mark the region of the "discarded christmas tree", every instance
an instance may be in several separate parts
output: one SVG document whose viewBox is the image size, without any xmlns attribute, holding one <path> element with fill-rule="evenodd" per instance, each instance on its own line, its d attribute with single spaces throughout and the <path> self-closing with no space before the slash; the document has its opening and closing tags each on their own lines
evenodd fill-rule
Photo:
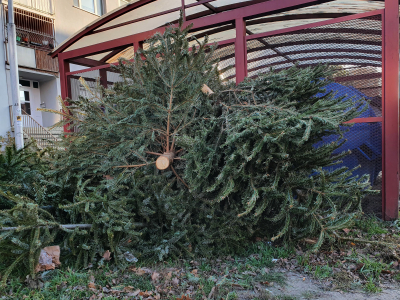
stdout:
<svg viewBox="0 0 400 300">
<path fill-rule="evenodd" d="M 368 104 L 364 99 L 359 100 L 337 97 L 334 92 L 326 93 L 324 87 L 330 83 L 331 71 L 326 65 L 313 68 L 294 68 L 278 72 L 269 72 L 254 80 L 246 80 L 237 87 L 220 92 L 221 115 L 207 120 L 197 130 L 195 141 L 186 144 L 187 154 L 186 176 L 193 194 L 212 199 L 215 203 L 224 202 L 240 204 L 241 211 L 237 217 L 246 219 L 245 223 L 254 223 L 254 234 L 271 237 L 273 241 L 279 238 L 283 238 L 288 241 L 314 237 L 319 238 L 314 248 L 318 249 L 324 240 L 335 236 L 335 231 L 350 226 L 361 211 L 361 199 L 370 192 L 369 176 L 365 175 L 359 178 L 353 176 L 351 171 L 344 167 L 335 169 L 334 167 L 347 152 L 334 156 L 333 152 L 345 142 L 339 137 L 352 125 L 344 123 L 356 117 L 367 108 Z M 319 146 L 325 137 L 336 134 L 337 141 Z"/>
<path fill-rule="evenodd" d="M 295 68 L 279 72 L 271 71 L 257 79 L 245 81 L 238 86 L 221 84 L 213 55 L 213 47 L 206 46 L 207 39 L 190 46 L 188 36 L 189 28 L 167 28 L 164 34 L 157 34 L 148 41 L 150 48 L 136 52 L 134 62 L 122 60 L 115 68 L 123 80 L 109 89 L 91 89 L 81 80 L 91 97 L 68 101 L 70 106 L 63 105 L 64 122 L 75 129 L 64 140 L 52 163 L 50 188 L 59 191 L 53 195 L 55 209 L 50 219 L 58 224 L 92 224 L 91 230 L 58 231 L 63 248 L 70 253 L 76 266 L 84 266 L 109 259 L 103 255 L 109 250 L 118 264 L 123 265 L 135 258 L 151 257 L 159 259 L 195 255 L 219 255 L 240 249 L 253 237 L 268 237 L 275 241 L 281 239 L 288 242 L 318 236 L 317 249 L 326 238 L 333 238 L 338 229 L 349 226 L 360 212 L 360 204 L 364 195 L 369 192 L 369 177 L 356 178 L 345 168 L 333 170 L 335 164 L 345 153 L 333 158 L 332 153 L 341 146 L 340 136 L 349 125 L 344 123 L 360 114 L 367 105 L 365 101 L 346 100 L 324 92 L 324 88 L 330 81 L 330 69 L 323 66 L 305 69 Z M 314 146 L 329 135 L 338 135 L 338 141 L 318 147 Z M 31 226 L 32 233 L 41 224 L 25 225 L 21 219 L 14 226 Z M 3 225 L 11 210 L 0 216 Z"/>
<path fill-rule="evenodd" d="M 74 240 L 70 246 L 79 257 L 78 262 L 86 265 L 95 258 L 100 258 L 107 249 L 113 252 L 113 257 L 123 264 L 125 253 L 132 252 L 136 257 L 155 256 L 159 259 L 171 256 L 193 255 L 197 252 L 207 256 L 217 248 L 220 253 L 231 251 L 240 246 L 239 240 L 248 238 L 249 234 L 241 220 L 237 220 L 235 211 L 215 207 L 203 199 L 193 198 L 183 177 L 186 162 L 182 157 L 187 151 L 176 143 L 178 136 L 190 136 L 194 126 L 215 112 L 214 99 L 203 92 L 206 86 L 216 91 L 220 84 L 215 62 L 212 58 L 214 48 L 206 46 L 207 40 L 197 43 L 192 49 L 187 38 L 190 27 L 185 29 L 169 27 L 163 35 L 156 34 L 149 42 L 150 48 L 136 53 L 134 62 L 121 60 L 116 69 L 124 80 L 109 90 L 99 89 L 92 90 L 81 80 L 93 97 L 70 102 L 68 107 L 64 105 L 64 114 L 77 130 L 63 141 L 66 151 L 60 152 L 54 163 L 55 168 L 54 177 L 58 185 L 74 192 L 69 195 L 70 204 L 61 207 L 70 215 L 70 223 L 86 223 L 93 224 L 91 232 Z"/>
</svg>

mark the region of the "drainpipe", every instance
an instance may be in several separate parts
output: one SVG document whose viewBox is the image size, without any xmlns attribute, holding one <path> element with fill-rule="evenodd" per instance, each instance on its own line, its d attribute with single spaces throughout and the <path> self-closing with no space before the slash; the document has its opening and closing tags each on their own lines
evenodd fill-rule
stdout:
<svg viewBox="0 0 400 300">
<path fill-rule="evenodd" d="M 17 149 L 22 149 L 24 146 L 23 129 L 20 98 L 19 95 L 19 86 L 18 63 L 17 56 L 16 33 L 16 29 L 14 19 L 13 0 L 8 0 L 8 27 L 7 25 L 8 33 L 9 54 L 10 72 L 10 83 L 11 93 L 13 108 L 13 120 L 14 128 L 15 144 Z"/>
</svg>

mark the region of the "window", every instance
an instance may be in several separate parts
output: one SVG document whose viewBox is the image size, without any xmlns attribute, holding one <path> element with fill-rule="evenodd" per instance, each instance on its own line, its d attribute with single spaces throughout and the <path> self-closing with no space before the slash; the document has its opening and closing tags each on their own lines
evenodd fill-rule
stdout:
<svg viewBox="0 0 400 300">
<path fill-rule="evenodd" d="M 87 11 L 98 15 L 102 15 L 103 13 L 103 0 L 73 0 L 73 4 L 77 7 Z"/>
<path fill-rule="evenodd" d="M 29 91 L 20 91 L 20 95 L 21 107 L 22 110 L 29 115 L 31 115 L 31 109 L 30 96 Z"/>
<path fill-rule="evenodd" d="M 24 87 L 30 87 L 30 81 L 28 80 L 24 80 L 20 79 L 19 82 L 20 85 Z"/>
</svg>

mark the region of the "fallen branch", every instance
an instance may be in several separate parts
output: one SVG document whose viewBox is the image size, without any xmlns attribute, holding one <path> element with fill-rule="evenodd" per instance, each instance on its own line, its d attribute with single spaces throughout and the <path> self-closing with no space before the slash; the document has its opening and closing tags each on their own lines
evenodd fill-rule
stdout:
<svg viewBox="0 0 400 300">
<path fill-rule="evenodd" d="M 146 166 L 156 163 L 154 162 L 152 163 L 146 164 L 132 165 L 116 166 L 112 167 L 115 168 L 133 168 Z"/>
<path fill-rule="evenodd" d="M 61 227 L 65 229 L 85 228 L 91 228 L 92 226 L 92 224 L 66 224 L 68 225 L 64 225 L 54 226 L 56 225 L 48 226 L 42 226 L 44 225 L 37 226 L 40 228 L 47 228 L 45 227 L 52 228 Z M 20 227 L 6 227 L 0 228 L 0 232 L 5 231 L 17 230 L 24 227 L 18 226 Z M 144 227 L 144 224 L 142 223 L 134 223 L 134 226 L 137 227 Z"/>
</svg>

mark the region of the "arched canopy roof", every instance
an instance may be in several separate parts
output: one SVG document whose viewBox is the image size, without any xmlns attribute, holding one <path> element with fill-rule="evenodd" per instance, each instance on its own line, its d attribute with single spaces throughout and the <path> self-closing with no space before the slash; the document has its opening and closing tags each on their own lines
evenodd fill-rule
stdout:
<svg viewBox="0 0 400 300">
<path fill-rule="evenodd" d="M 302 25 L 354 14 L 362 13 L 384 8 L 384 0 L 184 0 L 186 23 L 194 23 L 193 34 L 200 38 L 208 34 L 212 43 L 235 38 L 234 21 L 236 16 L 243 16 L 246 21 L 246 29 L 248 35 Z M 97 45 L 106 42 L 120 41 L 134 35 L 142 34 L 143 41 L 157 30 L 169 24 L 177 23 L 182 7 L 183 0 L 137 0 L 125 5 L 103 16 L 76 33 L 54 50 L 51 55 L 54 57 L 61 53 L 75 50 Z M 94 61 L 104 62 L 112 62 L 121 56 L 128 58 L 133 55 L 132 45 L 124 44 L 117 47 L 111 51 L 101 51 L 89 57 Z"/>
</svg>

